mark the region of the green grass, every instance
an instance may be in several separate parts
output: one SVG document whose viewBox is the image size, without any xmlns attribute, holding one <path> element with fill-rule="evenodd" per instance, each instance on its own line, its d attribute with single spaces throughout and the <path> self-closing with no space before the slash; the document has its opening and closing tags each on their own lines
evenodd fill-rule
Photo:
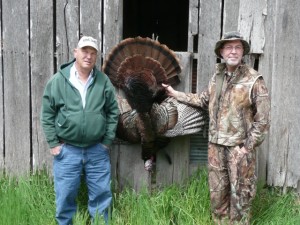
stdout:
<svg viewBox="0 0 300 225">
<path fill-rule="evenodd" d="M 112 208 L 112 225 L 208 225 L 212 225 L 210 210 L 209 194 L 207 182 L 207 175 L 205 169 L 194 174 L 184 186 L 174 185 L 169 186 L 161 190 L 155 190 L 150 193 L 145 189 L 138 193 L 130 189 L 125 190 L 120 193 L 114 193 L 114 198 Z M 55 198 L 52 179 L 44 172 L 23 178 L 16 179 L 8 178 L 4 176 L 0 177 L 0 225 L 52 225 L 56 224 L 54 219 L 55 209 Z M 282 195 L 279 189 L 273 188 L 267 188 L 259 187 L 252 209 L 252 224 L 263 225 L 300 225 L 300 208 L 299 197 L 292 191 Z M 74 225 L 83 225 L 90 224 L 89 218 L 86 208 L 86 190 L 82 184 L 80 196 L 78 211 L 74 219 Z"/>
</svg>

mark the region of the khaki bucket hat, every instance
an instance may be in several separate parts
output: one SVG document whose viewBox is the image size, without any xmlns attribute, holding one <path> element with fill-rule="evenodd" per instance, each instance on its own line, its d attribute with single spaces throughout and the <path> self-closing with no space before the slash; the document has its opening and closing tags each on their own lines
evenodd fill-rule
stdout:
<svg viewBox="0 0 300 225">
<path fill-rule="evenodd" d="M 220 58 L 222 58 L 222 56 L 220 54 L 220 49 L 223 47 L 224 43 L 228 41 L 239 40 L 242 42 L 244 50 L 243 55 L 243 56 L 249 53 L 250 49 L 249 43 L 248 42 L 244 40 L 243 36 L 237 31 L 231 31 L 226 33 L 225 33 L 221 39 L 221 40 L 218 41 L 215 46 L 215 50 L 214 50 L 216 55 Z"/>
</svg>

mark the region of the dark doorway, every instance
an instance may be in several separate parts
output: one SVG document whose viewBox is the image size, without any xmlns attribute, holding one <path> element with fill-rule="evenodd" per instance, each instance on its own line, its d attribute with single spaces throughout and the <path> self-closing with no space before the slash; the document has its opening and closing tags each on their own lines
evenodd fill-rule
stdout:
<svg viewBox="0 0 300 225">
<path fill-rule="evenodd" d="M 123 38 L 134 37 L 138 36 L 154 38 L 158 37 L 158 41 L 163 44 L 165 44 L 174 51 L 187 51 L 188 29 L 189 0 L 124 0 Z"/>
</svg>

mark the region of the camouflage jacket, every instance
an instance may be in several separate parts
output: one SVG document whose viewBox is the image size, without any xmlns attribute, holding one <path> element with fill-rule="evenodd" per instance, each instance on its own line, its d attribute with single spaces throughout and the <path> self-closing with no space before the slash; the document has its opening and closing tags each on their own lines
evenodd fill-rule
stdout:
<svg viewBox="0 0 300 225">
<path fill-rule="evenodd" d="M 200 94 L 187 93 L 180 92 L 177 98 L 177 100 L 193 106 L 208 110 L 209 114 L 209 141 L 213 143 L 228 146 L 234 146 L 242 144 L 249 150 L 253 150 L 257 146 L 262 143 L 269 128 L 270 120 L 270 101 L 267 88 L 261 74 L 256 71 L 247 65 L 244 64 L 238 67 L 233 75 L 229 76 L 226 72 L 226 65 L 223 63 L 216 65 L 216 71 L 211 79 L 207 88 Z M 225 75 L 222 87 L 218 102 L 216 98 L 216 77 L 221 75 L 222 73 Z"/>
</svg>

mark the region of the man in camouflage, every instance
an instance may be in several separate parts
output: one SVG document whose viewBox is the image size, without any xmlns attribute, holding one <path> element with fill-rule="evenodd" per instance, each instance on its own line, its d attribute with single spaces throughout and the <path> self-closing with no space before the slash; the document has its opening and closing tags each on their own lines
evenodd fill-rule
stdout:
<svg viewBox="0 0 300 225">
<path fill-rule="evenodd" d="M 218 57 L 224 60 L 224 63 L 216 64 L 216 71 L 210 81 L 207 88 L 201 94 L 185 93 L 176 91 L 170 86 L 163 84 L 169 96 L 173 96 L 179 101 L 208 111 L 209 115 L 208 171 L 211 203 L 213 219 L 217 224 L 249 224 L 251 202 L 255 195 L 256 191 L 256 178 L 255 173 L 256 155 L 255 148 L 262 143 L 269 128 L 270 120 L 270 101 L 268 92 L 262 75 L 247 65 L 242 63 L 243 56 L 249 53 L 250 49 L 248 42 L 244 40 L 240 33 L 233 31 L 225 34 L 220 41 L 216 42 L 215 52 Z"/>
</svg>

